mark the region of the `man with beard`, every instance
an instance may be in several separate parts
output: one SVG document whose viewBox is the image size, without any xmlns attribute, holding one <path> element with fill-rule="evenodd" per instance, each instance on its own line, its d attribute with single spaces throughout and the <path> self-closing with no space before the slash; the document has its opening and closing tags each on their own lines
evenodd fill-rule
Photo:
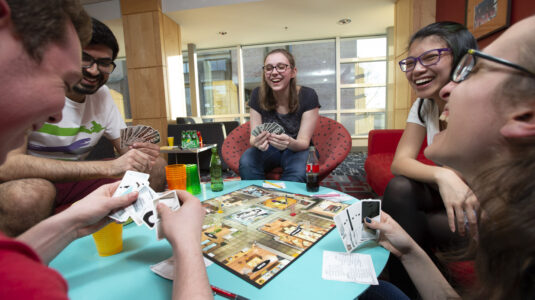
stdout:
<svg viewBox="0 0 535 300">
<path fill-rule="evenodd" d="M 159 146 L 149 143 L 137 143 L 127 148 L 120 148 L 120 129 L 127 127 L 111 96 L 109 89 L 105 84 L 115 67 L 114 61 L 118 52 L 118 44 L 111 30 L 98 20 L 93 19 L 93 33 L 91 41 L 82 51 L 82 80 L 71 89 L 66 90 L 65 106 L 62 111 L 62 120 L 58 123 L 44 123 L 40 129 L 29 134 L 26 145 L 11 152 L 6 162 L 0 169 L 0 217 L 0 228 L 6 235 L 16 236 L 52 214 L 55 208 L 63 207 L 82 198 L 100 186 L 117 180 L 128 170 L 150 173 L 150 186 L 157 191 L 162 191 L 165 183 L 164 167 L 166 163 L 159 155 Z M 94 161 L 83 161 L 102 136 L 111 141 L 120 156 L 114 160 Z"/>
</svg>

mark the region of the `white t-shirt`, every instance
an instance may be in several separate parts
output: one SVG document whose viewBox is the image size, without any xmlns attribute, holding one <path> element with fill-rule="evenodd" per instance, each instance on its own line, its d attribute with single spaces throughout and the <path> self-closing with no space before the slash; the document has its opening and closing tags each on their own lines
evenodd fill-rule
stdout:
<svg viewBox="0 0 535 300">
<path fill-rule="evenodd" d="M 417 124 L 426 128 L 427 136 L 427 143 L 428 145 L 432 144 L 434 136 L 440 131 L 439 124 L 439 109 L 433 100 L 429 99 L 424 99 L 418 98 L 413 104 L 409 113 L 407 120 L 407 122 L 413 123 Z M 420 101 L 424 101 L 421 111 L 421 115 L 426 124 L 422 123 L 418 117 L 418 109 Z"/>
<path fill-rule="evenodd" d="M 75 102 L 65 97 L 65 105 L 62 111 L 62 120 L 58 123 L 53 124 L 49 123 L 45 123 L 39 130 L 31 133 L 28 139 L 28 146 L 27 153 L 35 156 L 65 160 L 83 160 L 89 153 L 103 135 L 108 139 L 113 140 L 120 137 L 120 129 L 125 128 L 126 125 L 118 109 L 113 100 L 108 87 L 104 85 L 95 93 L 91 95 L 87 95 L 85 101 L 82 103 Z"/>
</svg>

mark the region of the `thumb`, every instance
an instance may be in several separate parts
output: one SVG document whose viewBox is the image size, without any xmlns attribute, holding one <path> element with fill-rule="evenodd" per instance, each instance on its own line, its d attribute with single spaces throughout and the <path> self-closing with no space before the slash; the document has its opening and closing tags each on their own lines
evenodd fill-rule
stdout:
<svg viewBox="0 0 535 300">
<path fill-rule="evenodd" d="M 381 223 L 378 222 L 368 217 L 365 217 L 365 223 L 364 221 L 366 227 L 373 229 L 381 229 Z"/>
<path fill-rule="evenodd" d="M 127 194 L 116 197 L 114 197 L 112 202 L 114 203 L 116 207 L 125 207 L 133 203 L 138 197 L 138 192 L 136 191 L 137 192 L 132 192 Z"/>
<path fill-rule="evenodd" d="M 171 209 L 166 205 L 162 203 L 158 203 L 157 206 L 158 215 L 159 215 L 161 220 L 165 219 L 170 212 L 171 214 Z"/>
</svg>

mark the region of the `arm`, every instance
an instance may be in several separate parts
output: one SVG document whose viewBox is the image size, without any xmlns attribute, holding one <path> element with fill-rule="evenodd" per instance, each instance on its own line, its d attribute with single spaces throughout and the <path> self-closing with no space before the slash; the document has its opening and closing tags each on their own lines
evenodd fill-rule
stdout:
<svg viewBox="0 0 535 300">
<path fill-rule="evenodd" d="M 200 245 L 201 241 L 201 230 L 205 212 L 197 198 L 184 191 L 177 191 L 179 198 L 183 203 L 179 210 L 173 212 L 165 205 L 159 204 L 157 208 L 161 219 L 163 233 L 170 243 L 173 249 L 173 254 L 175 258 L 175 279 L 173 283 L 173 299 L 213 299 L 203 259 Z"/>
<path fill-rule="evenodd" d="M 407 123 L 406 128 L 398 145 L 391 168 L 392 172 L 397 175 L 402 175 L 415 180 L 437 185 L 447 213 L 450 230 L 455 233 L 457 224 L 457 229 L 462 236 L 465 231 L 465 210 L 468 219 L 470 228 L 475 230 L 476 222 L 474 210 L 478 208 L 477 200 L 462 178 L 455 172 L 447 167 L 433 166 L 427 165 L 416 160 L 419 151 L 426 134 L 425 128 L 417 124 L 411 123 Z"/>
<path fill-rule="evenodd" d="M 269 146 L 268 139 L 270 135 L 270 133 L 263 131 L 257 136 L 256 137 L 251 134 L 250 137 L 250 142 L 251 146 L 255 147 L 262 151 L 266 151 L 267 150 Z M 252 108 L 250 110 L 250 121 L 251 133 L 254 128 L 255 128 L 262 123 L 262 119 L 261 114 Z"/>
<path fill-rule="evenodd" d="M 417 244 L 388 214 L 381 212 L 381 222 L 379 223 L 367 218 L 366 223 L 367 227 L 380 230 L 379 243 L 393 254 L 399 257 L 402 263 L 423 299 L 461 299 L 456 292 L 450 285 L 432 261 L 427 255 Z"/>
<path fill-rule="evenodd" d="M 151 160 L 149 155 L 139 150 L 128 151 L 127 155 L 123 155 L 117 159 L 104 161 L 67 161 L 38 157 L 26 154 L 27 140 L 26 143 L 21 147 L 9 153 L 5 163 L 0 166 L 0 181 L 6 181 L 25 178 L 41 178 L 53 181 L 66 181 L 92 179 L 105 177 L 110 178 L 120 177 L 128 170 L 132 170 L 140 172 L 149 172 L 155 162 Z"/>
<path fill-rule="evenodd" d="M 137 197 L 137 192 L 132 193 L 118 197 L 112 198 L 111 197 L 119 184 L 119 182 L 111 184 L 104 185 L 93 192 L 64 211 L 58 214 L 44 220 L 20 235 L 17 239 L 27 244 L 35 250 L 39 255 L 44 263 L 47 264 L 61 251 L 70 243 L 76 239 L 95 232 L 107 224 L 110 220 L 107 216 L 114 210 L 120 208 L 125 207 L 133 202 Z"/>
<path fill-rule="evenodd" d="M 319 108 L 314 108 L 303 113 L 297 139 L 293 139 L 293 138 L 285 134 L 276 135 L 272 134 L 268 139 L 269 143 L 279 150 L 283 150 L 287 148 L 295 152 L 300 151 L 306 150 L 310 145 L 310 141 L 312 137 L 314 130 L 319 118 Z"/>
</svg>

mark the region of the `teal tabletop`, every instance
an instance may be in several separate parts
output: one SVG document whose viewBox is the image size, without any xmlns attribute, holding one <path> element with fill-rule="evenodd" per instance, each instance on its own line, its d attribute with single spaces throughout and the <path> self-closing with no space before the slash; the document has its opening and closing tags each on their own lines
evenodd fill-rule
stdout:
<svg viewBox="0 0 535 300">
<path fill-rule="evenodd" d="M 156 241 L 155 233 L 144 226 L 137 226 L 133 223 L 125 226 L 123 232 L 123 252 L 107 257 L 100 257 L 97 253 L 92 237 L 88 236 L 75 241 L 66 248 L 51 262 L 50 266 L 60 272 L 69 283 L 69 298 L 74 299 L 171 299 L 172 282 L 157 275 L 150 270 L 150 266 L 168 258 L 172 255 L 171 247 L 166 240 Z M 250 299 L 353 299 L 364 291 L 369 285 L 347 282 L 332 281 L 321 279 L 323 251 L 346 252 L 338 233 L 335 228 L 263 287 L 259 289 L 216 264 L 208 265 L 207 270 L 210 284 Z M 371 254 L 376 274 L 379 275 L 383 269 L 390 253 L 382 247 L 373 242 L 356 249 L 356 253 Z M 254 184 L 262 186 L 262 181 L 231 181 L 226 183 L 223 192 L 211 192 L 209 185 L 203 184 L 201 194 L 196 196 L 202 201 Z M 287 186 L 284 190 L 306 195 L 323 194 L 335 191 L 321 186 L 317 193 L 308 193 L 304 183 L 284 182 Z"/>
</svg>

